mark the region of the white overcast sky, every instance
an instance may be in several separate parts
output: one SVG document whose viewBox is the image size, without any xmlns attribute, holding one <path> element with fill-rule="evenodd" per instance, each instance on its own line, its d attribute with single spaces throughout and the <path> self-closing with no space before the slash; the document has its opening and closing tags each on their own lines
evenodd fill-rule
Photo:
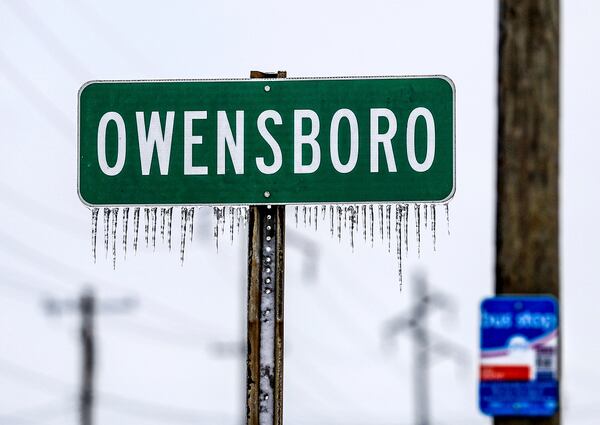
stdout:
<svg viewBox="0 0 600 425">
<path fill-rule="evenodd" d="M 411 390 L 412 346 L 408 336 L 399 336 L 395 351 L 382 351 L 382 323 L 411 306 L 413 272 L 424 270 L 432 287 L 453 299 L 455 312 L 434 312 L 428 321 L 434 333 L 467 349 L 471 362 L 465 367 L 443 358 L 432 367 L 432 414 L 435 424 L 489 424 L 477 409 L 478 306 L 481 299 L 493 293 L 494 254 L 497 14 L 497 1 L 362 1 L 244 2 L 72 0 L 64 1 L 0 0 L 0 321 L 0 424 L 74 424 L 79 364 L 77 317 L 71 314 L 48 318 L 41 307 L 44 295 L 70 300 L 84 283 L 93 283 L 102 299 L 137 295 L 140 305 L 130 313 L 100 315 L 97 323 L 99 343 L 98 416 L 101 424 L 203 423 L 237 425 L 244 408 L 242 397 L 243 359 L 234 355 L 219 359 L 210 349 L 212 341 L 234 342 L 240 339 L 244 317 L 245 237 L 215 253 L 207 212 L 199 215 L 197 237 L 182 268 L 175 252 L 142 250 L 113 269 L 103 257 L 94 266 L 90 251 L 90 213 L 77 199 L 76 114 L 78 88 L 87 80 L 247 77 L 250 70 L 287 70 L 289 77 L 446 74 L 457 84 L 457 193 L 451 204 L 451 236 L 447 236 L 442 210 L 438 212 L 438 250 L 433 254 L 430 234 L 425 231 L 422 260 L 416 260 L 413 233 L 404 292 L 398 293 L 395 259 L 379 242 L 373 249 L 360 243 L 353 254 L 347 244 L 338 245 L 323 227 L 317 232 L 295 228 L 288 209 L 289 239 L 312 241 L 318 250 L 315 279 L 305 274 L 305 265 L 316 260 L 290 241 L 286 259 L 286 326 L 285 417 L 288 424 L 412 424 L 413 413 Z M 564 336 L 563 407 L 567 425 L 596 425 L 600 400 L 597 301 L 600 295 L 597 279 L 598 243 L 599 126 L 597 100 L 600 90 L 594 76 L 598 61 L 600 3 L 591 0 L 562 2 L 561 234 Z"/>
</svg>

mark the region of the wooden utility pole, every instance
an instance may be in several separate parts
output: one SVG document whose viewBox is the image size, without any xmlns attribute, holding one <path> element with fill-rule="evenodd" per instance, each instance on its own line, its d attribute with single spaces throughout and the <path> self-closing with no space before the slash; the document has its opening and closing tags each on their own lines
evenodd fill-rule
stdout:
<svg viewBox="0 0 600 425">
<path fill-rule="evenodd" d="M 248 273 L 247 370 L 247 425 L 282 425 L 283 391 L 283 332 L 285 220 L 285 205 L 263 206 L 249 206 Z M 267 73 L 252 71 L 251 78 L 285 78 L 287 72 Z M 268 200 L 269 193 L 265 191 L 265 199 Z M 266 83 L 265 91 L 271 90 Z"/>
<path fill-rule="evenodd" d="M 78 300 L 62 300 L 48 299 L 45 303 L 47 314 L 57 315 L 63 312 L 78 312 L 80 317 L 80 338 L 82 353 L 80 390 L 78 403 L 79 411 L 80 425 L 90 425 L 94 424 L 93 415 L 94 408 L 95 356 L 96 349 L 95 318 L 97 313 L 121 313 L 129 311 L 135 304 L 135 299 L 129 298 L 107 300 L 100 303 L 96 298 L 92 290 L 88 288 L 83 291 Z"/>
<path fill-rule="evenodd" d="M 410 331 L 410 335 L 413 345 L 413 365 L 412 363 L 415 425 L 431 425 L 433 422 L 431 418 L 430 387 L 430 370 L 432 363 L 431 358 L 435 355 L 446 357 L 453 357 L 457 362 L 465 363 L 466 353 L 461 347 L 432 334 L 428 326 L 428 319 L 433 309 L 447 310 L 450 304 L 449 298 L 442 294 L 429 292 L 429 284 L 425 275 L 417 274 L 413 286 L 414 302 L 408 314 L 402 314 L 387 322 L 384 326 L 384 337 L 387 342 L 406 331 Z"/>
<path fill-rule="evenodd" d="M 95 299 L 93 293 L 88 290 L 83 293 L 79 301 L 79 311 L 81 318 L 81 324 L 80 335 L 82 346 L 82 376 L 79 405 L 81 425 L 92 425 L 93 421 L 93 407 L 94 395 L 93 391 L 94 385 L 95 355 L 94 314 L 95 316 Z"/>
<path fill-rule="evenodd" d="M 551 294 L 559 298 L 559 245 L 558 186 L 559 164 L 559 0 L 500 0 L 500 42 L 499 51 L 497 215 L 496 240 L 496 294 Z M 550 418 L 495 418 L 495 425 L 560 425 L 560 413 Z"/>
</svg>

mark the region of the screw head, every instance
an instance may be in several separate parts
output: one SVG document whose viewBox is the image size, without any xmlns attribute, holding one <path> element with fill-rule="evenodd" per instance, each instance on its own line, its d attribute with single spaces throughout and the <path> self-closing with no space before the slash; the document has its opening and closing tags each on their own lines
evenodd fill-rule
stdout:
<svg viewBox="0 0 600 425">
<path fill-rule="evenodd" d="M 264 88 L 265 92 L 269 92 L 271 89 L 269 85 L 266 85 Z"/>
<path fill-rule="evenodd" d="M 271 195 L 269 191 L 265 191 L 264 193 L 264 197 L 267 198 L 269 198 Z"/>
</svg>

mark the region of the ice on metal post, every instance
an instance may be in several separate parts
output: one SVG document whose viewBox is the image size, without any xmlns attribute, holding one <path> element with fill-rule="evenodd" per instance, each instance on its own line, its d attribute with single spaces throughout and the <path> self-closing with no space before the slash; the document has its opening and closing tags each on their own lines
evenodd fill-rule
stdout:
<svg viewBox="0 0 600 425">
<path fill-rule="evenodd" d="M 99 208 L 93 208 L 92 211 L 91 237 L 92 248 L 93 260 L 95 264 L 96 262 L 96 250 L 97 242 L 96 244 L 97 236 L 97 224 L 98 218 Z"/>
</svg>

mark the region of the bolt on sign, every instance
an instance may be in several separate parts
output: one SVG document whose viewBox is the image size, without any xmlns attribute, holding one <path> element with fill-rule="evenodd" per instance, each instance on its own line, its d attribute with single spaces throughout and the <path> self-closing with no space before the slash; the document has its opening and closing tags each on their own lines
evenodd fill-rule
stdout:
<svg viewBox="0 0 600 425">
<path fill-rule="evenodd" d="M 455 96 L 453 82 L 444 76 L 408 77 L 154 81 L 94 81 L 83 86 L 79 94 L 79 165 L 78 188 L 82 202 L 92 206 L 127 205 L 224 205 L 326 203 L 445 202 L 453 196 L 455 188 Z"/>
</svg>

